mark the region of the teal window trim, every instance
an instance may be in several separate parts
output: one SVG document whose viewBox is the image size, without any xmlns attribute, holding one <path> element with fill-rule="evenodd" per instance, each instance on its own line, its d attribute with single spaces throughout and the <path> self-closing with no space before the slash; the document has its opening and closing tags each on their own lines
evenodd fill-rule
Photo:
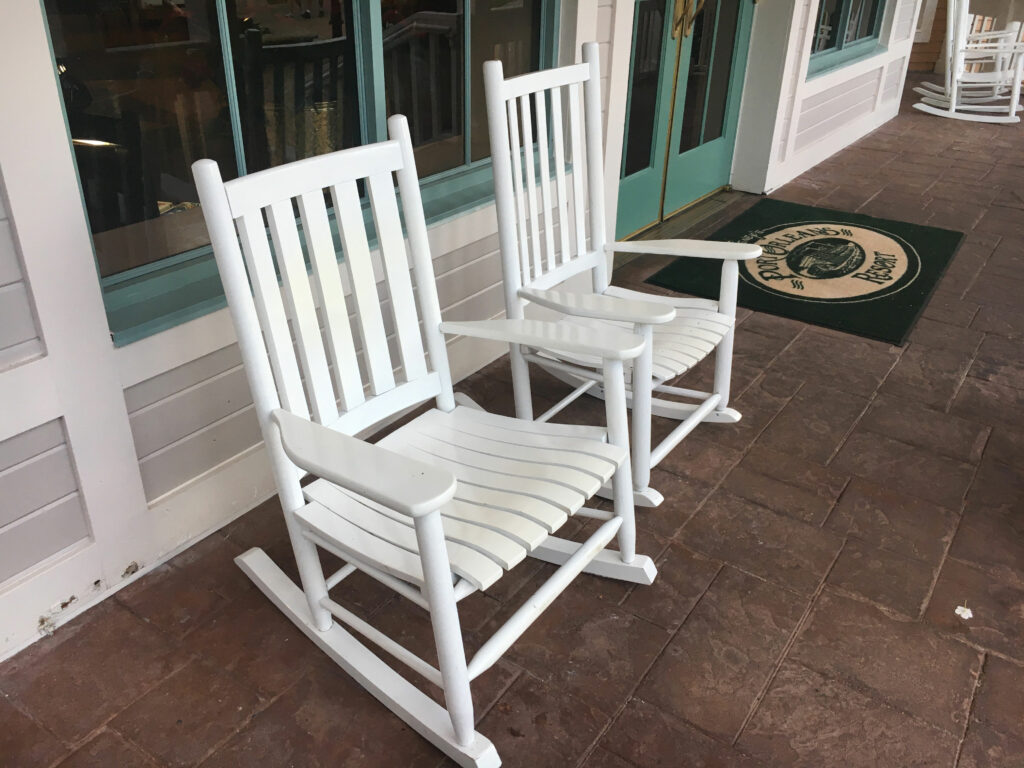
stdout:
<svg viewBox="0 0 1024 768">
<path fill-rule="evenodd" d="M 888 48 L 876 38 L 865 38 L 865 39 L 851 43 L 840 49 L 832 49 L 811 55 L 808 66 L 808 79 L 820 76 L 844 67 L 857 61 L 885 52 Z"/>
<path fill-rule="evenodd" d="M 844 42 L 853 5 L 852 0 L 844 0 L 835 46 L 810 55 L 808 65 L 807 78 L 811 79 L 846 66 L 860 60 L 885 52 L 888 48 L 879 39 L 881 28 L 887 9 L 887 0 L 879 0 L 879 5 L 876 9 L 871 35 L 848 43 Z M 816 23 L 819 16 L 815 15 Z"/>
</svg>

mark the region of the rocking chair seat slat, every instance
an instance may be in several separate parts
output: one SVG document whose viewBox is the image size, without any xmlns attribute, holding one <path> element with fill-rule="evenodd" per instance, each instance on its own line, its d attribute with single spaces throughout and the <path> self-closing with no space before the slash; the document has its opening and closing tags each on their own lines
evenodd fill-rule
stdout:
<svg viewBox="0 0 1024 768">
<path fill-rule="evenodd" d="M 589 439 L 570 434 L 564 425 L 523 421 L 458 406 L 451 412 L 429 411 L 379 441 L 378 446 L 453 473 L 458 481 L 454 498 L 442 508 L 442 522 L 452 572 L 479 589 L 486 589 L 561 526 L 597 489 L 609 480 L 625 454 L 623 449 L 605 442 L 602 428 L 590 428 Z M 309 503 L 297 515 L 338 552 L 418 587 L 424 584 L 413 518 L 348 492 L 323 478 L 302 489 Z"/>
</svg>

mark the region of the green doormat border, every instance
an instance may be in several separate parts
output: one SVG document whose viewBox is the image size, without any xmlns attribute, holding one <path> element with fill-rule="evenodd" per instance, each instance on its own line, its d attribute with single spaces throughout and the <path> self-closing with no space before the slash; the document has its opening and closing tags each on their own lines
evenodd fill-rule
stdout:
<svg viewBox="0 0 1024 768">
<path fill-rule="evenodd" d="M 902 345 L 965 236 L 960 232 L 764 198 L 711 235 L 712 240 L 760 243 L 764 252 L 760 259 L 740 262 L 739 306 L 892 343 Z M 718 298 L 721 263 L 711 259 L 679 258 L 647 279 L 653 285 L 706 298 Z"/>
</svg>

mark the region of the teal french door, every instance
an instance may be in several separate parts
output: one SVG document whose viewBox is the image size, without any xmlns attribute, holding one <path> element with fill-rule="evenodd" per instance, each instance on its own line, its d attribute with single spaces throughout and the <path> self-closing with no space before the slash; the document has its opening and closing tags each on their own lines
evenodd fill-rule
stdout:
<svg viewBox="0 0 1024 768">
<path fill-rule="evenodd" d="M 673 28 L 674 4 L 671 0 L 639 0 L 636 9 L 616 230 L 620 238 L 661 221 L 692 202 L 728 184 L 734 147 L 739 106 L 753 14 L 753 0 L 706 0 L 694 17 L 688 34 L 684 23 Z"/>
</svg>

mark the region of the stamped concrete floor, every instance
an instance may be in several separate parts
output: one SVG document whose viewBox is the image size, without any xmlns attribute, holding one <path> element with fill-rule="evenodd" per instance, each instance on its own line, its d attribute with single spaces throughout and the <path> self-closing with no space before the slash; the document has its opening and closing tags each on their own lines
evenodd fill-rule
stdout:
<svg viewBox="0 0 1024 768">
<path fill-rule="evenodd" d="M 778 198 L 965 230 L 968 237 L 905 347 L 899 348 L 746 311 L 737 332 L 734 402 L 745 416 L 737 426 L 703 425 L 655 470 L 654 481 L 668 499 L 660 509 L 639 512 L 640 548 L 657 559 L 661 575 L 653 587 L 631 588 L 589 577 L 578 580 L 476 686 L 479 730 L 495 741 L 507 766 L 612 768 L 670 766 L 961 766 L 1024 766 L 1024 197 L 1023 129 L 945 121 L 906 110 L 900 117 L 777 192 Z M 271 500 L 0 666 L 0 764 L 7 766 L 437 766 L 442 757 L 328 662 L 248 583 L 231 559 L 250 546 L 263 546 L 282 564 L 290 559 L 279 509 Z M 366 579 L 354 577 L 342 593 L 347 604 L 410 645 L 430 643 L 424 614 Z M 463 603 L 465 633 L 472 646 L 544 578 L 551 568 L 527 561 L 494 588 Z M 510 412 L 507 362 L 502 359 L 459 386 L 498 412 Z M 617 271 L 617 282 L 634 285 L 664 262 L 644 257 Z M 591 400 L 574 407 L 569 418 L 600 420 L 601 408 Z M 740 197 L 699 226 L 707 231 L 750 200 Z M 537 387 L 538 401 L 551 403 L 559 389 L 550 383 Z M 967 622 L 953 613 L 960 604 L 974 611 Z M 707 382 L 704 364 L 687 381 Z"/>
</svg>

